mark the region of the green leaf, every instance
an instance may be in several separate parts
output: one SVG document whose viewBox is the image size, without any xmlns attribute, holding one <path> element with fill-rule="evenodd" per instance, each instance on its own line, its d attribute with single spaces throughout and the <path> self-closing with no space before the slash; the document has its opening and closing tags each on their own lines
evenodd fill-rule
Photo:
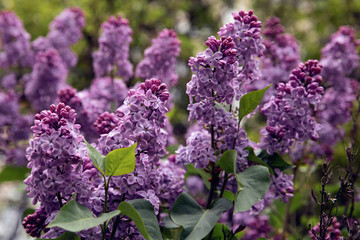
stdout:
<svg viewBox="0 0 360 240">
<path fill-rule="evenodd" d="M 234 173 L 234 167 L 236 163 L 237 157 L 237 151 L 235 150 L 226 150 L 222 155 L 218 163 L 219 163 L 220 166 L 227 174 Z"/>
<path fill-rule="evenodd" d="M 260 165 L 255 165 L 257 166 L 252 166 L 246 169 L 242 172 L 238 173 L 235 175 L 238 182 L 239 189 L 237 195 L 236 193 L 234 208 L 234 214 L 241 211 L 246 211 L 250 209 L 254 204 L 263 198 L 265 194 L 268 190 L 270 185 L 270 177 L 268 168 Z"/>
<path fill-rule="evenodd" d="M 134 171 L 135 167 L 135 148 L 136 150 L 137 143 L 136 143 L 131 146 L 126 148 L 124 148 L 116 149 L 107 154 L 105 158 L 105 172 L 107 176 L 118 176 L 130 173 Z"/>
<path fill-rule="evenodd" d="M 239 108 L 239 121 L 245 116 L 253 112 L 260 103 L 266 91 L 272 85 L 270 85 L 262 89 L 250 92 L 246 94 L 240 99 Z"/>
<path fill-rule="evenodd" d="M 211 183 L 210 185 L 209 179 L 211 176 L 212 175 L 204 171 L 204 169 L 196 169 L 193 164 L 188 164 L 187 166 L 186 164 L 187 171 L 185 175 L 185 179 L 186 178 L 190 175 L 199 175 L 203 180 L 204 185 L 209 189 L 210 189 Z"/>
<path fill-rule="evenodd" d="M 232 203 L 228 199 L 222 198 L 215 200 L 209 209 L 205 209 L 198 204 L 188 193 L 182 193 L 177 199 L 172 208 L 171 214 L 171 219 L 177 224 L 183 227 L 183 231 L 182 231 L 180 236 L 180 240 L 198 240 L 204 238 L 213 228 L 223 213 L 228 210 L 232 207 Z"/>
<path fill-rule="evenodd" d="M 99 217 L 95 218 L 91 210 L 84 206 L 78 203 L 74 199 L 69 201 L 66 205 L 62 207 L 55 218 L 46 228 L 59 227 L 67 231 L 73 232 L 77 232 L 94 227 L 101 224 L 115 216 L 119 215 L 120 211 L 116 210 L 108 213 L 101 214 Z"/>
<path fill-rule="evenodd" d="M 274 175 L 274 172 L 272 168 L 266 163 L 258 157 L 255 154 L 253 148 L 249 147 L 246 147 L 245 150 L 246 150 L 250 153 L 249 154 L 247 158 L 247 160 L 249 160 L 250 161 L 266 167 L 267 167 L 272 175 Z"/>
<path fill-rule="evenodd" d="M 121 202 L 118 207 L 118 210 L 120 210 L 122 215 L 124 215 L 132 219 L 138 229 L 143 236 L 148 240 L 158 240 L 162 239 L 162 237 L 158 223 L 152 204 L 148 201 L 144 199 L 136 199 L 125 202 Z"/>
<path fill-rule="evenodd" d="M 275 153 L 273 155 L 269 155 L 266 150 L 264 150 L 260 152 L 261 153 L 257 156 L 261 159 L 274 170 L 277 168 L 281 170 L 282 171 L 289 168 L 293 168 L 294 166 L 294 165 L 287 163 L 279 154 Z"/>
<path fill-rule="evenodd" d="M 103 174 L 101 175 L 105 175 L 105 156 L 104 156 L 101 154 L 93 147 L 87 142 L 85 138 L 84 137 L 84 142 L 86 143 L 89 156 L 92 161 L 97 169 Z"/>
<path fill-rule="evenodd" d="M 66 232 L 64 233 L 59 237 L 53 240 L 80 240 L 80 238 L 77 234 L 70 232 Z M 39 240 L 46 240 L 44 239 L 36 239 Z"/>
<path fill-rule="evenodd" d="M 233 192 L 226 190 L 225 190 L 223 194 L 223 197 L 233 202 L 235 200 L 235 196 Z"/>
<path fill-rule="evenodd" d="M 0 173 L 0 184 L 1 182 L 14 181 L 24 181 L 27 175 L 30 171 L 31 170 L 26 167 L 14 166 L 5 166 Z"/>
</svg>

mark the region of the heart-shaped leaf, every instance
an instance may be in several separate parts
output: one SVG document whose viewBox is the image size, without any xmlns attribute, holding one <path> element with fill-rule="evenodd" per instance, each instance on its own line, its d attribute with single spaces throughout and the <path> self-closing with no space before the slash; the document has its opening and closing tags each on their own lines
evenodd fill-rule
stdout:
<svg viewBox="0 0 360 240">
<path fill-rule="evenodd" d="M 246 94 L 240 99 L 239 108 L 239 121 L 245 116 L 249 114 L 254 111 L 261 102 L 262 99 L 266 91 L 272 85 L 270 85 L 262 89 L 250 92 Z"/>
<path fill-rule="evenodd" d="M 274 170 L 277 168 L 281 170 L 282 171 L 286 169 L 292 168 L 295 166 L 293 165 L 288 163 L 277 153 L 272 154 L 274 155 L 269 155 L 266 150 L 262 150 L 258 156 L 261 160 L 262 160 L 269 166 Z"/>
<path fill-rule="evenodd" d="M 85 140 L 85 138 L 84 137 L 84 142 L 86 143 L 89 156 L 95 166 L 102 174 L 103 175 L 105 175 L 105 156 L 104 156 L 101 154 L 92 146 Z"/>
<path fill-rule="evenodd" d="M 120 210 L 122 215 L 129 217 L 135 224 L 141 234 L 148 240 L 158 240 L 162 239 L 162 237 L 158 223 L 152 204 L 148 201 L 144 199 L 136 199 L 125 202 L 121 202 L 118 207 L 118 210 Z"/>
<path fill-rule="evenodd" d="M 107 154 L 105 158 L 105 171 L 107 176 L 118 176 L 130 173 L 134 171 L 135 167 L 135 151 L 137 144 L 136 142 L 135 144 L 129 147 L 125 148 L 116 149 Z"/>
<path fill-rule="evenodd" d="M 235 174 L 237 180 L 239 189 L 237 195 L 236 193 L 234 208 L 234 214 L 241 211 L 246 211 L 250 209 L 254 204 L 263 198 L 265 194 L 268 190 L 270 186 L 270 177 L 268 168 L 260 165 L 255 165 L 257 166 L 252 166 L 246 169 L 242 172 Z"/>
<path fill-rule="evenodd" d="M 67 231 L 73 232 L 77 232 L 97 226 L 117 215 L 121 212 L 117 210 L 107 213 L 101 214 L 99 217 L 95 218 L 91 210 L 84 206 L 78 203 L 74 199 L 69 201 L 66 205 L 62 207 L 55 218 L 46 228 L 59 227 Z"/>
<path fill-rule="evenodd" d="M 220 218 L 223 213 L 228 210 L 232 207 L 232 203 L 228 199 L 222 198 L 215 200 L 209 209 L 205 209 L 198 204 L 188 193 L 182 193 L 177 199 L 172 208 L 171 215 L 171 219 L 177 224 L 183 227 L 183 231 L 182 231 L 180 236 L 180 240 L 198 240 L 206 237 L 208 233 L 212 230 L 217 222 Z"/>
</svg>

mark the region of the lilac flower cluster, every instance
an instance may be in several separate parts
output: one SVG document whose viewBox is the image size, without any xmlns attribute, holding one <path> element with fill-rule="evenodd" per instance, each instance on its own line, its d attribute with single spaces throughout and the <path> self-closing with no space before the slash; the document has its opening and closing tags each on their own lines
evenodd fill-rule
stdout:
<svg viewBox="0 0 360 240">
<path fill-rule="evenodd" d="M 319 105 L 317 114 L 316 115 L 321 125 L 319 132 L 319 143 L 312 146 L 310 151 L 319 156 L 325 156 L 331 159 L 332 155 L 331 148 L 342 139 L 344 135 L 344 130 L 340 127 L 351 119 L 351 109 L 356 98 L 356 92 L 358 88 L 358 83 L 348 78 L 353 71 L 359 66 L 359 61 L 360 57 L 357 51 L 357 47 L 360 43 L 355 37 L 355 30 L 347 26 L 342 26 L 337 33 L 332 35 L 331 40 L 322 50 L 321 64 L 323 65 L 323 76 L 329 86 L 326 90 L 323 98 Z M 339 98 L 340 94 L 343 97 Z"/>
<path fill-rule="evenodd" d="M 264 49 L 264 45 L 262 44 L 261 29 L 261 23 L 255 15 L 254 15 L 252 10 L 245 12 L 241 10 L 237 13 L 233 13 L 234 23 L 229 23 L 222 27 L 218 33 L 222 37 L 226 38 L 231 37 L 235 44 L 235 48 L 237 51 L 236 60 L 241 68 L 238 77 L 240 81 L 244 83 L 248 83 L 259 78 L 260 74 L 258 66 L 259 66 L 258 58 L 262 56 Z"/>
<path fill-rule="evenodd" d="M 346 79 L 359 65 L 360 56 L 357 51 L 357 48 L 360 44 L 360 39 L 355 39 L 355 30 L 348 26 L 342 26 L 338 31 L 332 35 L 331 40 L 322 50 L 321 64 L 323 65 L 323 71 L 322 75 L 326 80 L 329 83 L 338 90 L 342 90 L 347 89 L 350 82 Z"/>
<path fill-rule="evenodd" d="M 177 34 L 173 30 L 165 29 L 160 32 L 158 37 L 152 40 L 152 46 L 145 50 L 145 56 L 143 60 L 137 65 L 136 72 L 136 76 L 144 79 L 153 78 L 151 77 L 157 78 L 166 84 L 169 88 L 176 85 L 178 77 L 175 73 L 176 56 L 177 58 L 180 53 L 180 46 L 181 44 L 177 37 Z"/>
<path fill-rule="evenodd" d="M 77 62 L 77 58 L 76 54 L 72 51 L 70 47 L 82 38 L 82 29 L 85 25 L 85 17 L 83 11 L 79 8 L 74 7 L 72 8 L 68 8 L 61 13 L 50 23 L 49 32 L 46 37 L 40 37 L 33 41 L 33 48 L 36 53 L 52 48 L 56 49 L 59 53 L 64 64 L 68 68 L 75 66 Z"/>
<path fill-rule="evenodd" d="M 132 32 L 127 19 L 123 19 L 119 14 L 118 17 L 112 16 L 107 21 L 102 24 L 103 33 L 101 35 L 99 39 L 99 50 L 93 53 L 93 65 L 96 77 L 99 78 L 105 76 L 111 76 L 115 68 L 116 70 L 115 75 L 120 76 L 127 82 L 133 74 L 133 67 L 129 60 L 129 46 L 132 40 L 131 36 Z"/>
<path fill-rule="evenodd" d="M 319 75 L 321 71 L 321 65 L 316 60 L 309 60 L 304 64 L 300 64 L 298 68 L 294 69 L 290 75 L 288 83 L 279 83 L 277 87 L 277 94 L 271 97 L 270 101 L 261 109 L 262 114 L 267 115 L 267 124 L 266 128 L 261 130 L 262 136 L 260 144 L 261 148 L 266 149 L 270 155 L 277 151 L 281 153 L 290 152 L 290 148 L 295 141 L 305 141 L 309 139 L 315 140 L 319 138 L 317 131 L 317 124 L 312 112 L 311 105 L 315 105 L 319 103 L 324 92 L 324 88 L 320 86 L 323 78 Z"/>
<path fill-rule="evenodd" d="M 118 121 L 117 126 L 108 133 L 101 135 L 97 148 L 104 155 L 114 149 L 131 146 L 134 142 L 137 142 L 136 157 L 136 166 L 134 172 L 126 175 L 112 178 L 109 190 L 109 209 L 115 209 L 120 199 L 125 195 L 126 199 L 143 198 L 149 200 L 154 206 L 155 211 L 158 212 L 161 200 L 166 203 L 175 201 L 176 197 L 182 192 L 183 178 L 184 171 L 177 166 L 171 161 L 161 163 L 160 158 L 164 156 L 166 152 L 167 135 L 162 131 L 165 126 L 166 112 L 167 112 L 166 103 L 169 97 L 169 93 L 164 83 L 157 79 L 153 78 L 147 80 L 136 89 L 130 90 L 124 104 L 117 109 L 116 114 Z M 95 213 L 101 213 L 103 208 L 103 203 L 100 199 L 104 197 L 104 191 L 103 187 L 97 187 L 97 196 L 91 199 L 91 205 Z M 119 231 L 133 227 L 129 224 L 123 223 L 119 227 L 116 238 L 123 236 L 128 231 Z"/>
<path fill-rule="evenodd" d="M 262 75 L 260 79 L 252 83 L 250 87 L 255 90 L 263 88 L 270 84 L 274 85 L 266 92 L 265 102 L 274 94 L 277 83 L 282 82 L 284 83 L 288 81 L 288 77 L 292 69 L 296 68 L 300 62 L 300 55 L 298 43 L 294 37 L 289 34 L 285 34 L 278 18 L 272 17 L 267 20 L 265 24 L 265 29 L 262 31 L 265 37 L 263 41 L 265 48 L 264 54 L 261 58 L 260 62 Z"/>
<path fill-rule="evenodd" d="M 25 154 L 25 150 L 27 145 L 26 141 L 30 134 L 30 127 L 32 119 L 31 115 L 21 115 L 18 96 L 11 90 L 7 92 L 0 92 L 0 151 L 5 155 L 5 159 L 7 164 L 24 166 L 26 162 Z"/>
<path fill-rule="evenodd" d="M 0 14 L 0 37 L 1 41 L 0 50 L 0 66 L 3 68 L 8 68 L 12 66 L 20 67 L 27 67 L 31 66 L 32 54 L 30 40 L 30 35 L 24 28 L 22 23 L 18 17 L 12 12 L 8 11 L 2 11 Z"/>
<path fill-rule="evenodd" d="M 77 200 L 84 205 L 92 194 L 92 188 L 91 184 L 83 174 L 83 160 L 87 155 L 86 146 L 83 142 L 79 131 L 80 125 L 75 124 L 76 114 L 74 110 L 60 102 L 57 106 L 51 105 L 49 110 L 45 110 L 35 116 L 34 126 L 31 128 L 33 132 L 33 139 L 30 140 L 30 145 L 26 151 L 28 162 L 28 168 L 31 168 L 31 175 L 24 181 L 27 185 L 28 196 L 33 199 L 33 204 L 40 202 L 40 209 L 36 215 L 28 218 L 23 223 L 28 233 L 34 233 L 33 237 L 38 237 L 39 232 L 38 230 L 42 225 L 33 224 L 33 222 L 43 222 L 44 216 L 47 220 L 44 222 L 47 224 L 49 218 L 53 218 L 62 205 L 71 199 L 73 193 L 77 192 Z M 46 235 L 52 236 L 60 229 L 51 229 Z M 34 219 L 36 216 L 38 220 Z"/>
<path fill-rule="evenodd" d="M 341 239 L 341 234 L 342 236 L 341 230 L 341 226 L 340 222 L 338 222 L 336 217 L 334 217 L 331 224 L 327 229 L 325 237 L 325 240 L 336 240 Z M 319 239 L 314 235 L 313 231 L 318 235 L 320 232 L 320 224 L 318 223 L 317 225 L 312 228 L 309 232 L 310 237 L 314 240 Z"/>
<path fill-rule="evenodd" d="M 113 130 L 119 124 L 119 120 L 115 113 L 103 112 L 98 118 L 94 124 L 94 125 L 96 128 L 98 133 L 101 134 L 106 134 Z"/>
<path fill-rule="evenodd" d="M 33 108 L 37 111 L 48 108 L 46 107 L 55 102 L 57 93 L 60 89 L 64 87 L 66 83 L 67 69 L 58 53 L 55 49 L 51 48 L 43 52 L 39 52 L 36 57 L 36 60 L 33 66 L 33 69 L 31 73 L 24 76 L 25 80 L 25 92 L 26 98 L 30 101 Z"/>
</svg>

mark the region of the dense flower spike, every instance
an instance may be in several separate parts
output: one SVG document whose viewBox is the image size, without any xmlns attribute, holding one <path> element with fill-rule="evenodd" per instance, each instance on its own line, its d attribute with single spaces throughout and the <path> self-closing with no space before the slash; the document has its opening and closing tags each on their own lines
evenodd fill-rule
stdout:
<svg viewBox="0 0 360 240">
<path fill-rule="evenodd" d="M 45 110 L 35 116 L 34 126 L 31 128 L 33 132 L 33 139 L 30 140 L 30 145 L 27 150 L 28 166 L 31 170 L 31 175 L 24 181 L 27 185 L 28 196 L 33 199 L 34 204 L 40 201 L 40 207 L 48 219 L 55 217 L 54 214 L 61 206 L 71 199 L 72 195 L 76 192 L 78 201 L 84 204 L 92 194 L 92 189 L 89 181 L 84 177 L 82 168 L 83 160 L 87 155 L 86 146 L 83 142 L 79 131 L 80 125 L 75 124 L 76 118 L 76 114 L 74 110 L 60 102 L 57 106 L 51 105 L 49 110 Z M 52 230 L 47 234 L 53 234 L 56 229 Z"/>
<path fill-rule="evenodd" d="M 267 116 L 267 127 L 261 131 L 263 136 L 260 144 L 262 148 L 267 149 L 268 153 L 272 154 L 277 151 L 281 153 L 288 152 L 295 141 L 304 141 L 308 139 L 316 140 L 319 136 L 316 130 L 317 123 L 313 116 L 311 105 L 315 105 L 319 103 L 324 92 L 323 87 L 320 86 L 322 79 L 320 75 L 321 67 L 317 61 L 309 60 L 305 64 L 301 64 L 298 68 L 294 69 L 289 77 L 289 82 L 285 83 L 279 83 L 277 87 L 277 92 L 276 96 L 272 96 L 270 100 L 260 111 Z"/>
<path fill-rule="evenodd" d="M 76 54 L 72 51 L 70 47 L 78 41 L 79 41 L 82 36 L 82 30 L 85 25 L 85 17 L 83 12 L 80 8 L 72 7 L 73 8 L 68 8 L 62 12 L 50 23 L 49 32 L 46 37 L 40 37 L 36 39 L 33 43 L 33 47 L 36 52 L 45 51 L 50 48 L 53 48 L 57 50 L 66 67 L 69 68 L 75 66 L 77 62 L 77 58 Z"/>
<path fill-rule="evenodd" d="M 45 233 L 47 230 L 45 229 L 46 225 L 45 222 L 47 217 L 45 212 L 44 209 L 40 208 L 39 208 L 37 209 L 36 209 L 35 213 L 31 214 L 24 218 L 22 224 L 26 231 L 30 236 L 38 238 L 41 236 L 41 232 L 45 230 Z"/>
<path fill-rule="evenodd" d="M 125 81 L 129 80 L 133 73 L 133 67 L 129 60 L 129 46 L 132 40 L 131 35 L 132 31 L 127 20 L 118 15 L 118 17 L 112 16 L 105 22 L 101 25 L 103 31 L 99 39 L 99 50 L 93 53 L 93 65 L 96 77 L 110 76 L 113 74 L 117 76 L 121 76 Z M 116 73 L 113 73 L 114 69 L 116 69 Z"/>
<path fill-rule="evenodd" d="M 249 88 L 261 89 L 272 83 L 274 85 L 267 91 L 266 96 L 267 100 L 274 94 L 277 83 L 283 82 L 284 83 L 288 81 L 288 77 L 292 69 L 296 68 L 300 62 L 300 55 L 298 43 L 292 35 L 285 34 L 278 18 L 272 17 L 267 20 L 263 32 L 265 36 L 263 43 L 265 46 L 264 56 L 261 57 L 260 62 L 262 75 L 258 81 L 254 81 Z"/>
<path fill-rule="evenodd" d="M 270 191 L 273 191 L 275 199 L 281 198 L 284 202 L 288 202 L 288 199 L 293 197 L 294 188 L 294 184 L 292 180 L 294 176 L 292 175 L 288 176 L 282 172 L 278 169 L 275 169 L 275 174 L 277 175 L 272 175 L 271 178 L 271 182 Z"/>
<path fill-rule="evenodd" d="M 160 201 L 174 201 L 181 192 L 183 183 L 183 170 L 174 165 L 173 162 L 161 163 L 160 158 L 164 156 L 166 152 L 167 137 L 164 131 L 167 108 L 166 103 L 169 97 L 169 93 L 164 82 L 163 84 L 159 79 L 151 78 L 142 83 L 135 89 L 130 90 L 124 104 L 117 109 L 116 114 L 118 118 L 118 125 L 107 134 L 102 134 L 99 140 L 98 148 L 102 154 L 108 154 L 111 150 L 123 147 L 128 147 L 137 141 L 136 156 L 136 166 L 134 172 L 126 175 L 112 178 L 109 191 L 110 196 L 109 209 L 115 209 L 120 199 L 125 193 L 126 199 L 143 198 L 147 199 L 153 204 L 156 212 L 159 208 Z M 103 208 L 102 205 L 104 203 L 94 197 L 93 208 L 96 213 L 101 213 Z M 127 231 L 122 230 L 131 228 L 131 225 L 123 223 L 119 227 L 117 234 L 125 237 Z M 103 188 L 98 188 L 98 194 L 103 197 Z"/>
<path fill-rule="evenodd" d="M 258 59 L 262 54 L 264 50 L 264 45 L 262 44 L 261 29 L 261 23 L 255 15 L 254 15 L 252 10 L 245 12 L 241 10 L 237 13 L 233 13 L 234 23 L 229 23 L 222 27 L 218 33 L 222 37 L 226 38 L 231 37 L 235 44 L 235 49 L 237 50 L 236 59 L 238 63 L 241 68 L 238 76 L 240 81 L 244 83 L 248 83 L 259 78 L 260 74 L 258 66 L 260 65 Z"/>
<path fill-rule="evenodd" d="M 112 130 L 119 124 L 119 120 L 117 116 L 113 113 L 105 112 L 101 114 L 94 124 L 94 125 L 96 128 L 98 133 L 101 134 L 106 134 L 110 132 Z"/>
<path fill-rule="evenodd" d="M 55 102 L 57 93 L 61 88 L 65 86 L 65 83 L 67 75 L 67 70 L 62 61 L 58 53 L 55 49 L 51 48 L 44 52 L 39 52 L 36 57 L 36 61 L 34 64 L 33 69 L 31 73 L 25 76 L 26 81 L 25 94 L 27 98 L 31 103 L 33 108 L 38 111 L 46 108 L 51 104 Z"/>
<path fill-rule="evenodd" d="M 137 65 L 136 72 L 136 76 L 144 79 L 153 78 L 151 77 L 157 78 L 166 84 L 169 88 L 176 85 L 178 77 L 175 73 L 176 56 L 177 58 L 180 53 L 180 46 L 181 44 L 177 37 L 176 33 L 172 30 L 165 29 L 162 30 L 157 38 L 152 40 L 152 46 L 145 50 L 145 56 L 143 60 Z"/>
<path fill-rule="evenodd" d="M 348 26 L 341 26 L 339 31 L 333 34 L 330 41 L 322 50 L 322 54 L 321 63 L 323 66 L 323 71 L 322 75 L 326 80 L 328 82 L 338 90 L 342 90 L 347 88 L 350 83 L 346 78 L 359 66 L 360 57 L 357 51 L 357 47 L 360 43 L 360 39 L 355 39 L 355 30 Z"/>
<path fill-rule="evenodd" d="M 0 14 L 0 37 L 1 41 L 0 48 L 0 67 L 4 68 L 8 68 L 12 66 L 19 67 L 27 67 L 31 66 L 32 56 L 31 46 L 30 39 L 30 35 L 24 28 L 22 23 L 18 17 L 12 12 L 8 11 L 2 11 Z"/>
</svg>

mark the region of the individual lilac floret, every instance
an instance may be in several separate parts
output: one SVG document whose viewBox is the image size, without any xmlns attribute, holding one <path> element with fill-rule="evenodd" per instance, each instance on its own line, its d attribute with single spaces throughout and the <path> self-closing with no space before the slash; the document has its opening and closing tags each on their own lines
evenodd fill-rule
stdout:
<svg viewBox="0 0 360 240">
<path fill-rule="evenodd" d="M 98 118 L 94 124 L 94 125 L 96 128 L 98 133 L 101 134 L 106 134 L 108 133 L 115 128 L 119 124 L 119 120 L 115 113 L 103 112 Z"/>
<path fill-rule="evenodd" d="M 180 165 L 186 165 L 192 163 L 197 168 L 205 168 L 210 161 L 215 163 L 216 159 L 214 150 L 211 145 L 211 138 L 210 133 L 205 130 L 197 131 L 192 133 L 190 137 L 186 141 L 186 148 L 180 145 L 177 151 L 176 163 Z"/>
<path fill-rule="evenodd" d="M 103 31 L 99 39 L 99 50 L 93 53 L 93 65 L 96 77 L 99 78 L 105 76 L 112 76 L 112 74 L 117 76 L 121 76 L 125 81 L 129 80 L 133 73 L 133 67 L 129 60 L 129 46 L 132 40 L 131 36 L 132 32 L 127 19 L 123 18 L 119 15 L 116 17 L 112 16 L 105 22 L 101 25 Z M 116 73 L 113 73 L 114 69 L 116 69 Z"/>
<path fill-rule="evenodd" d="M 320 75 L 321 67 L 317 61 L 309 60 L 305 64 L 301 64 L 298 68 L 294 69 L 289 77 L 289 82 L 285 83 L 279 83 L 277 87 L 277 94 L 271 97 L 270 101 L 261 109 L 262 114 L 267 115 L 267 127 L 261 131 L 263 136 L 260 145 L 262 148 L 267 149 L 268 154 L 272 154 L 277 151 L 281 153 L 290 152 L 290 148 L 295 141 L 305 141 L 308 139 L 316 140 L 319 136 L 316 130 L 317 124 L 311 108 L 312 105 L 316 106 L 319 102 L 324 92 L 323 87 L 320 86 L 322 79 Z"/>
<path fill-rule="evenodd" d="M 143 60 L 137 65 L 136 70 L 136 77 L 147 79 L 152 77 L 157 78 L 163 82 L 166 83 L 169 88 L 175 86 L 178 80 L 178 77 L 175 72 L 176 58 L 180 53 L 180 46 L 181 44 L 177 37 L 177 34 L 173 30 L 165 29 L 162 30 L 157 38 L 152 40 L 152 46 L 145 50 L 145 56 Z"/>
<path fill-rule="evenodd" d="M 7 11 L 2 11 L 0 14 L 0 52 L 0 67 L 4 68 L 8 68 L 12 66 L 19 67 L 28 67 L 32 65 L 31 63 L 33 54 L 32 53 L 30 39 L 30 34 L 25 30 L 21 21 L 13 12 Z"/>
<path fill-rule="evenodd" d="M 75 66 L 77 62 L 77 56 L 71 49 L 71 45 L 75 44 L 82 36 L 82 30 L 85 25 L 85 17 L 83 12 L 80 8 L 75 7 L 71 8 L 68 8 L 62 12 L 50 23 L 49 32 L 46 37 L 39 37 L 33 41 L 33 48 L 36 53 L 43 51 L 45 51 L 50 48 L 53 48 L 57 50 L 66 67 L 69 68 Z"/>
<path fill-rule="evenodd" d="M 258 79 L 260 75 L 259 67 L 259 62 L 258 58 L 261 57 L 264 47 L 262 43 L 261 30 L 261 23 L 255 15 L 254 15 L 252 10 L 245 12 L 241 10 L 237 13 L 233 13 L 234 23 L 229 23 L 222 27 L 218 33 L 222 37 L 231 37 L 235 44 L 235 49 L 237 50 L 236 59 L 241 69 L 239 76 L 239 80 L 245 84 Z"/>
<path fill-rule="evenodd" d="M 68 72 L 61 59 L 58 53 L 55 49 L 51 48 L 44 52 L 39 52 L 36 57 L 32 72 L 28 75 L 25 76 L 26 82 L 25 88 L 25 92 L 26 98 L 30 101 L 33 108 L 38 111 L 45 109 L 51 104 L 55 102 L 57 93 L 61 88 L 65 86 L 66 77 Z"/>
<path fill-rule="evenodd" d="M 278 18 L 272 17 L 267 20 L 263 32 L 265 36 L 263 43 L 265 47 L 264 55 L 260 58 L 261 72 L 261 77 L 258 81 L 254 81 L 251 85 L 252 90 L 261 89 L 272 83 L 272 87 L 267 91 L 265 96 L 266 102 L 275 91 L 277 83 L 282 82 L 287 82 L 292 69 L 296 68 L 300 62 L 300 55 L 298 43 L 294 37 L 289 34 L 285 34 Z"/>
<path fill-rule="evenodd" d="M 26 151 L 28 162 L 28 168 L 31 168 L 31 175 L 24 181 L 27 186 L 28 196 L 33 199 L 33 204 L 40 203 L 40 207 L 48 219 L 54 217 L 55 212 L 64 204 L 71 199 L 73 194 L 77 192 L 77 201 L 83 204 L 87 202 L 92 193 L 91 184 L 83 175 L 83 170 L 82 168 L 83 160 L 87 153 L 85 144 L 79 131 L 80 125 L 75 124 L 76 118 L 76 114 L 74 110 L 60 102 L 57 106 L 51 105 L 49 110 L 45 110 L 35 116 L 34 126 L 31 128 L 33 132 L 33 139 L 30 140 L 30 145 Z M 50 232 L 57 231 L 52 229 Z"/>
<path fill-rule="evenodd" d="M 345 79 L 359 66 L 359 62 L 360 58 L 357 49 L 360 43 L 360 39 L 355 39 L 355 30 L 348 26 L 341 26 L 339 31 L 333 34 L 330 41 L 322 50 L 321 64 L 323 65 L 323 71 L 322 75 L 326 80 L 329 83 L 338 90 L 342 90 L 348 86 L 351 83 Z"/>
</svg>

